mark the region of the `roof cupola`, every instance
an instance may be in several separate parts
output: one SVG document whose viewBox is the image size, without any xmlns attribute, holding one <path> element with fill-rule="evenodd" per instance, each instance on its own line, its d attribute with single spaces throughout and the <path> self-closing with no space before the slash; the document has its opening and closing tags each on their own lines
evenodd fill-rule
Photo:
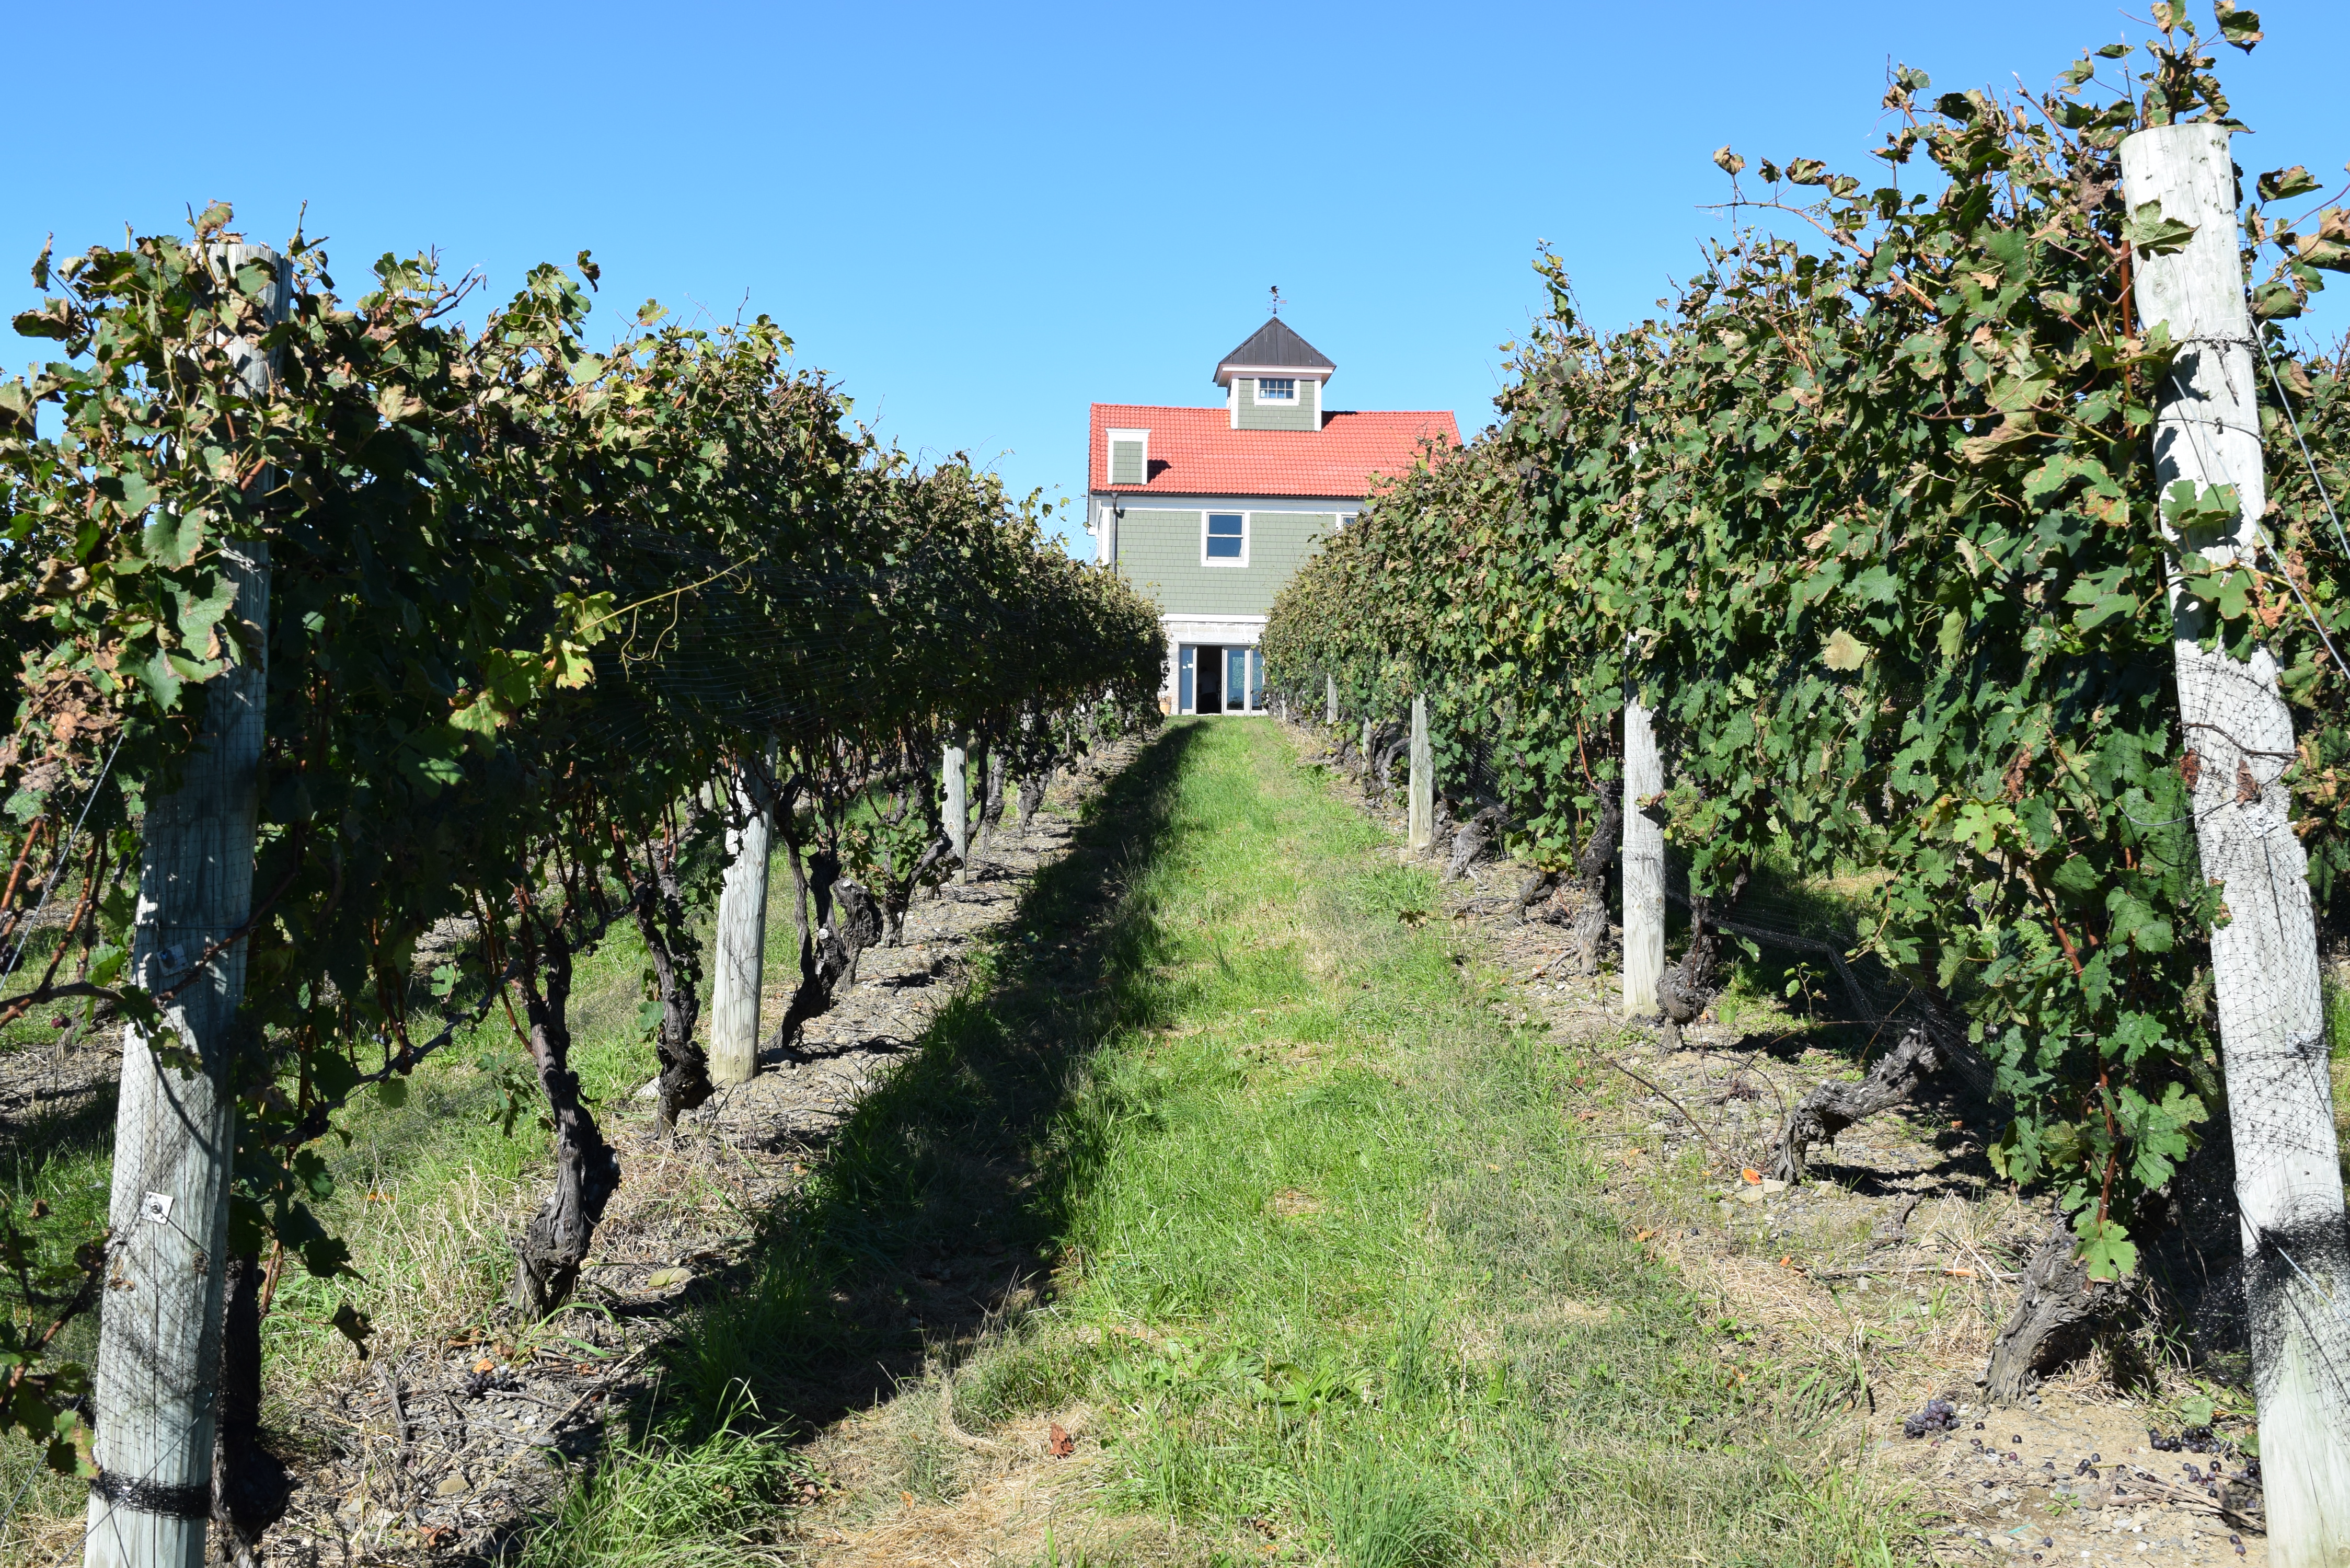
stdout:
<svg viewBox="0 0 2350 1568">
<path fill-rule="evenodd" d="M 1323 387 L 1336 365 L 1275 317 L 1218 363 L 1212 380 L 1227 389 L 1229 421 L 1232 429 L 1319 431 L 1324 426 Z"/>
</svg>

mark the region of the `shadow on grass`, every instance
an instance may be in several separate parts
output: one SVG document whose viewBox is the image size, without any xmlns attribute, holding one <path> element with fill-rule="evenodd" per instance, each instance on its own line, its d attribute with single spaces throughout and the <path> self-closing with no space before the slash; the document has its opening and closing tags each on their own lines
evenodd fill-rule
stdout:
<svg viewBox="0 0 2350 1568">
<path fill-rule="evenodd" d="M 639 1424 L 691 1440 L 745 1420 L 801 1434 L 871 1404 L 921 1371 L 937 1346 L 967 1343 L 1052 1270 L 1069 1199 L 1097 1155 L 1098 1139 L 1064 1113 L 1094 1045 L 1114 1023 L 1149 1024 L 1148 991 L 1132 982 L 1153 963 L 1141 912 L 1126 904 L 1127 888 L 1170 841 L 1177 777 L 1199 729 L 1180 724 L 1150 741 L 1089 805 L 1066 857 L 1036 876 L 994 954 L 977 962 L 970 987 L 939 1012 L 906 1060 L 838 1128 L 809 1184 L 764 1218 L 751 1258 L 730 1277 L 716 1278 L 667 1349 L 657 1398 Z"/>
</svg>

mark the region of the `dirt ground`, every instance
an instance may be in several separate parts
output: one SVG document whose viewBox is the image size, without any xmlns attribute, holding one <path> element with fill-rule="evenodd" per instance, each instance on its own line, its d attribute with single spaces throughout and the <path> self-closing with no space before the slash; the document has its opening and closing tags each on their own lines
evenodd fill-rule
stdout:
<svg viewBox="0 0 2350 1568">
<path fill-rule="evenodd" d="M 565 1462 L 583 1458 L 604 1439 L 604 1418 L 649 1392 L 648 1356 L 701 1291 L 723 1288 L 746 1258 L 753 1216 L 795 1186 L 835 1127 L 952 994 L 972 946 L 997 937 L 1035 871 L 1066 852 L 1077 808 L 1124 762 L 1126 748 L 1112 748 L 1058 782 L 1028 832 L 1008 820 L 974 856 L 971 875 L 910 909 L 902 946 L 867 952 L 855 984 L 829 1013 L 808 1023 L 799 1052 L 763 1051 L 758 1075 L 690 1114 L 674 1143 L 655 1138 L 648 1096 L 605 1109 L 606 1133 L 619 1153 L 624 1181 L 598 1232 L 578 1297 L 583 1304 L 534 1334 L 527 1349 L 508 1331 L 406 1345 L 375 1356 L 307 1415 L 299 1486 L 288 1513 L 265 1542 L 266 1563 L 291 1565 L 494 1559 L 554 1498 Z M 762 1015 L 780 1017 L 795 975 L 770 966 Z M 908 1306 L 944 1324 L 955 1311 L 944 1301 Z"/>
<path fill-rule="evenodd" d="M 1856 1074 L 1854 1055 L 1812 1044 L 1822 1033 L 1778 1008 L 1734 1009 L 1731 1025 L 1710 1012 L 1672 1051 L 1648 1022 L 1623 1016 L 1617 975 L 1576 976 L 1562 907 L 1554 919 L 1520 914 L 1515 898 L 1528 867 L 1488 857 L 1443 888 L 1441 915 L 1479 938 L 1526 1018 L 1541 1023 L 1583 1067 L 1577 1118 L 1599 1158 L 1623 1168 L 1608 1188 L 1631 1229 L 1721 1305 L 1756 1357 L 1846 1346 L 1863 1376 L 1866 1463 L 1889 1468 L 1906 1481 L 1931 1521 L 1935 1555 L 1947 1562 L 2182 1564 L 2265 1562 L 2265 1542 L 2249 1520 L 2225 1518 L 2215 1494 L 2246 1462 L 2233 1453 L 2155 1450 L 2181 1429 L 2167 1401 L 2190 1391 L 2180 1368 L 2131 1360 L 2133 1393 L 2116 1386 L 2110 1354 L 2093 1354 L 2053 1373 L 2021 1407 L 1987 1408 L 1980 1386 L 1992 1341 L 2015 1303 L 2017 1273 L 2048 1219 L 1996 1176 L 1982 1153 L 1995 1129 L 1988 1107 L 1950 1088 L 1860 1123 L 1812 1155 L 1813 1179 L 1794 1189 L 1751 1179 L 1787 1110 L 1821 1082 Z M 1330 767 L 1340 786 L 1405 840 L 1401 790 L 1370 801 L 1326 757 L 1318 729 L 1291 729 L 1301 759 Z M 1911 1439 L 1902 1423 L 1938 1397 L 1957 1407 L 1956 1428 Z M 1433 846 L 1416 859 L 1442 875 L 1451 838 L 1441 820 Z"/>
<path fill-rule="evenodd" d="M 1574 1064 L 1577 1096 L 1569 1106 L 1629 1229 L 1719 1304 L 1731 1347 L 1757 1368 L 1835 1348 L 1857 1368 L 1866 1464 L 1887 1468 L 1914 1490 L 1940 1561 L 2178 1564 L 2265 1561 L 2258 1532 L 2222 1514 L 2211 1493 L 2242 1464 L 2232 1453 L 2155 1451 L 2148 1429 L 2178 1430 L 2167 1401 L 2187 1389 L 2173 1369 L 2142 1367 L 2126 1393 L 2095 1355 L 2051 1376 L 2022 1408 L 1985 1409 L 1977 1382 L 2043 1216 L 1999 1181 L 1982 1157 L 1986 1108 L 1957 1097 L 1931 1098 L 1862 1123 L 1814 1155 L 1814 1179 L 1792 1191 L 1746 1179 L 1789 1105 L 1855 1063 L 1780 1011 L 1753 1009 L 1690 1027 L 1678 1051 L 1617 1009 L 1615 975 L 1573 975 L 1565 926 L 1521 915 L 1513 897 L 1525 868 L 1490 857 L 1443 888 L 1439 909 L 1508 981 L 1506 1007 L 1548 1030 Z M 902 948 L 870 952 L 841 1006 L 810 1025 L 799 1061 L 766 1054 L 758 1077 L 697 1111 L 674 1144 L 656 1142 L 644 1104 L 606 1107 L 625 1181 L 598 1236 L 577 1310 L 522 1345 L 508 1332 L 386 1348 L 309 1413 L 293 1509 L 265 1544 L 271 1564 L 480 1561 L 503 1555 L 560 1486 L 563 1465 L 603 1441 L 605 1418 L 649 1391 L 648 1357 L 699 1292 L 724 1288 L 750 1246 L 750 1217 L 790 1189 L 838 1120 L 880 1079 L 955 990 L 972 945 L 997 938 L 1035 871 L 1068 852 L 1076 807 L 1126 760 L 1119 752 L 1058 786 L 1031 833 L 1001 829 L 969 881 L 911 910 Z M 884 1373 L 860 1399 L 844 1389 L 839 1416 L 807 1450 L 814 1468 L 854 1492 L 910 1429 L 945 1436 L 966 1451 L 969 1485 L 873 1519 L 843 1516 L 811 1485 L 795 1519 L 778 1521 L 773 1551 L 840 1567 L 1075 1560 L 1071 1547 L 1153 1557 L 1151 1521 L 1107 1519 L 1085 1506 L 1101 1445 L 1082 1406 L 1011 1425 L 986 1440 L 962 1434 L 935 1380 Z M 78 1049 L 0 1056 L 0 1112 L 63 1114 L 103 1090 L 120 1058 L 95 1040 Z M 1023 1260 L 989 1257 L 942 1267 L 901 1310 L 939 1327 L 1019 1309 Z M 1939 1397 L 1958 1407 L 1955 1429 L 1909 1439 L 1902 1420 Z M 1400 799 L 1361 803 L 1403 842 Z M 1322 759 L 1318 732 L 1291 729 L 1302 762 Z M 1003 1276 L 976 1296 L 956 1268 Z M 1448 836 L 1423 861 L 1440 874 Z"/>
</svg>

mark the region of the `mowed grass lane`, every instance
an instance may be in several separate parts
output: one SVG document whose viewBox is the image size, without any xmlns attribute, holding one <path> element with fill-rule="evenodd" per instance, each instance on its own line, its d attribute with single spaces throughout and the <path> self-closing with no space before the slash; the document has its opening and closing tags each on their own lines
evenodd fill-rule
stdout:
<svg viewBox="0 0 2350 1568">
<path fill-rule="evenodd" d="M 1567 1125 L 1569 1061 L 1539 1033 L 1501 1021 L 1472 954 L 1438 920 L 1434 884 L 1264 724 L 1209 721 L 1186 753 L 1167 836 L 1132 895 L 1149 960 L 1116 977 L 1119 1014 L 1068 1115 L 1094 1158 L 1073 1168 L 1057 1306 L 1029 1340 L 984 1364 L 982 1385 L 1089 1397 L 1113 1405 L 1119 1505 L 1169 1513 L 1215 1538 L 1249 1536 L 1362 1567 L 1460 1561 L 1830 1563 L 1893 1560 L 1899 1517 L 1865 1507 L 1835 1415 L 1796 1397 L 1800 1368 L 1760 1388 L 1725 1365 L 1714 1315 L 1624 1233 Z"/>
<path fill-rule="evenodd" d="M 1769 1365 L 1738 1355 L 1719 1317 L 1623 1231 L 1593 1157 L 1568 1130 L 1575 1064 L 1540 1032 L 1504 1021 L 1500 990 L 1440 919 L 1433 883 L 1263 723 L 1215 721 L 1172 726 L 1106 795 L 1071 859 L 1039 880 L 1018 923 L 893 1082 L 850 1124 L 801 1207 L 781 1217 L 763 1283 L 711 1308 L 681 1384 L 702 1387 L 702 1432 L 729 1376 L 773 1417 L 820 1360 L 887 1353 L 838 1305 L 946 1269 L 951 1253 L 1035 1247 L 1052 1272 L 1042 1305 L 981 1339 L 928 1334 L 930 1365 L 964 1358 L 952 1381 L 957 1418 L 982 1434 L 1085 1405 L 1108 1451 L 1060 1490 L 1051 1562 L 1332 1562 L 1368 1568 L 1459 1563 L 1871 1564 L 1908 1557 L 1902 1509 L 1856 1478 L 1849 1370 Z M 938 1437 L 935 1376 L 900 1394 L 905 1418 L 848 1424 L 812 1451 L 837 1460 L 860 1442 L 852 1496 L 809 1544 L 847 1525 L 846 1561 L 882 1560 L 898 1510 L 947 1511 L 984 1469 Z M 661 1482 L 615 1469 L 608 1506 L 578 1514 L 610 1528 L 624 1498 Z"/>
</svg>

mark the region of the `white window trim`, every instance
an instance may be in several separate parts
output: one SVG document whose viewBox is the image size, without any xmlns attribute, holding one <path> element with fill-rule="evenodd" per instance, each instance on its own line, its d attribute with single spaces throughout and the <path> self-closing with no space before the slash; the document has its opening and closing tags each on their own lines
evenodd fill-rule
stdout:
<svg viewBox="0 0 2350 1568">
<path fill-rule="evenodd" d="M 1243 568 L 1249 566 L 1253 539 L 1253 513 L 1247 510 L 1216 508 L 1202 510 L 1200 514 L 1200 560 L 1201 566 L 1221 569 Z M 1208 519 L 1211 515 L 1238 515 L 1242 518 L 1241 553 L 1238 558 L 1211 558 L 1208 553 Z"/>
<path fill-rule="evenodd" d="M 1295 377 L 1257 377 L 1252 379 L 1254 384 L 1253 398 L 1258 406 L 1272 406 L 1299 407 L 1302 403 L 1300 386 L 1303 379 Z M 1270 379 L 1287 380 L 1290 384 L 1290 391 L 1286 397 L 1276 397 L 1266 393 L 1264 383 Z"/>
<path fill-rule="evenodd" d="M 1121 441 L 1138 441 L 1142 448 L 1141 461 L 1142 484 L 1147 485 L 1149 476 L 1149 431 L 1146 429 L 1114 429 L 1106 431 L 1105 464 L 1106 484 L 1117 487 L 1114 466 L 1116 444 Z"/>
</svg>

